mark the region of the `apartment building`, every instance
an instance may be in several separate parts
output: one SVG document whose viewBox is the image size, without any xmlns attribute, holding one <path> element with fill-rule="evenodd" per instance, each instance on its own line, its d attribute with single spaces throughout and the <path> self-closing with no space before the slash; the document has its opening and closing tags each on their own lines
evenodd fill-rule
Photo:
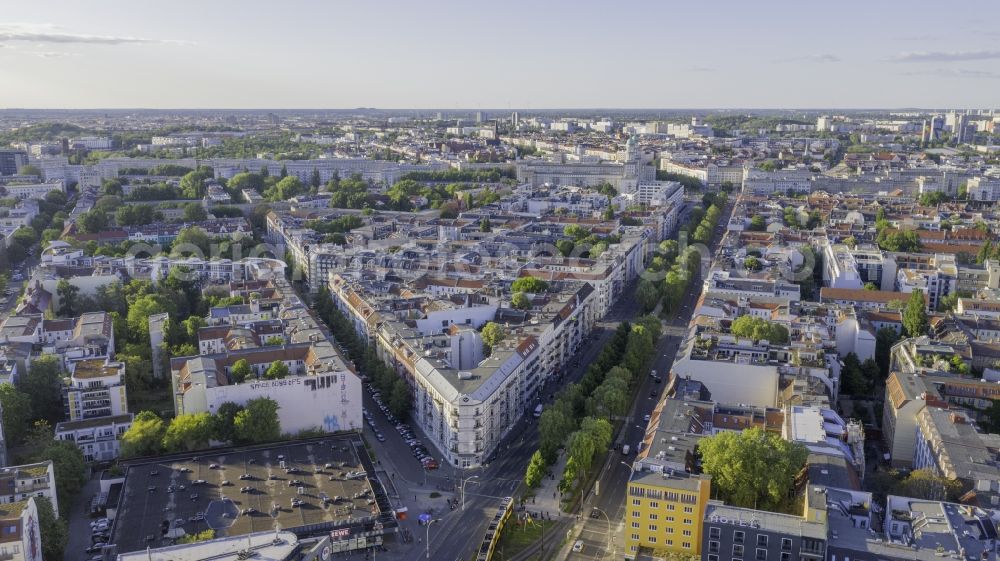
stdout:
<svg viewBox="0 0 1000 561">
<path fill-rule="evenodd" d="M 637 559 L 640 555 L 654 551 L 663 551 L 696 556 L 702 553 L 702 524 L 711 494 L 711 477 L 695 474 L 695 448 L 701 436 L 696 433 L 701 413 L 697 405 L 673 400 L 663 400 L 656 406 L 637 454 L 626 492 L 624 526 L 626 559 Z"/>
<path fill-rule="evenodd" d="M 978 504 L 996 506 L 1000 496 L 992 487 L 991 482 L 1000 481 L 1000 435 L 980 432 L 968 414 L 958 410 L 950 410 L 939 407 L 925 407 L 917 416 L 917 430 L 912 469 L 929 469 L 938 475 L 950 480 L 960 482 L 964 491 L 975 489 Z"/>
<path fill-rule="evenodd" d="M 51 502 L 55 515 L 59 517 L 58 500 L 54 467 L 52 460 L 47 460 L 38 463 L 4 467 L 0 468 L 0 505 L 25 501 L 33 497 L 45 497 Z"/>
<path fill-rule="evenodd" d="M 351 320 L 362 339 L 374 346 L 380 357 L 408 382 L 415 395 L 413 420 L 421 426 L 449 463 L 462 468 L 478 467 L 496 452 L 498 444 L 519 418 L 536 405 L 541 385 L 564 368 L 580 348 L 598 316 L 593 303 L 594 288 L 582 281 L 557 281 L 558 288 L 543 295 L 536 295 L 529 315 L 500 307 L 485 291 L 478 293 L 455 292 L 449 297 L 442 297 L 441 283 L 422 276 L 406 286 L 395 287 L 385 283 L 366 283 L 335 274 L 330 277 L 329 289 L 336 306 Z M 485 357 L 478 330 L 490 320 L 507 323 L 507 337 Z"/>
<path fill-rule="evenodd" d="M 65 193 L 65 184 L 61 181 L 53 181 L 44 183 L 9 183 L 3 186 L 7 197 L 17 199 L 44 199 L 49 192 L 57 191 Z"/>
<path fill-rule="evenodd" d="M 702 521 L 702 560 L 717 561 L 733 559 L 761 561 L 826 561 L 827 528 L 825 518 L 819 521 L 810 519 L 806 512 L 799 516 L 730 506 L 712 500 L 707 506 Z"/>
<path fill-rule="evenodd" d="M 8 561 L 42 561 L 41 531 L 36 503 L 36 499 L 32 497 L 22 501 L 0 504 L 0 557 Z"/>
<path fill-rule="evenodd" d="M 967 182 L 967 195 L 969 200 L 979 202 L 995 202 L 1000 201 L 1000 180 L 994 178 L 980 177 L 972 177 Z"/>
<path fill-rule="evenodd" d="M 121 415 L 59 422 L 55 427 L 55 439 L 75 443 L 83 453 L 86 462 L 102 462 L 116 460 L 120 454 L 120 438 L 130 428 L 134 417 L 133 413 L 126 413 Z"/>
<path fill-rule="evenodd" d="M 74 421 L 113 416 L 120 416 L 128 413 L 128 406 L 125 381 L 125 363 L 103 358 L 86 359 L 70 362 L 69 367 L 70 375 L 68 383 L 62 388 L 67 420 Z"/>
</svg>

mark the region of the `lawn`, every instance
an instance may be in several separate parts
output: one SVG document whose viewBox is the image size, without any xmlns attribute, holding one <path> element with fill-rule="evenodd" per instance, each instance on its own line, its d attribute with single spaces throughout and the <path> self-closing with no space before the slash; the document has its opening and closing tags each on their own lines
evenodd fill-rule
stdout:
<svg viewBox="0 0 1000 561">
<path fill-rule="evenodd" d="M 515 555 L 542 538 L 543 531 L 550 532 L 557 521 L 553 520 L 542 520 L 530 519 L 526 521 L 517 520 L 513 516 L 506 523 L 495 548 L 495 558 L 500 559 L 501 551 L 504 559 L 508 559 Z"/>
</svg>

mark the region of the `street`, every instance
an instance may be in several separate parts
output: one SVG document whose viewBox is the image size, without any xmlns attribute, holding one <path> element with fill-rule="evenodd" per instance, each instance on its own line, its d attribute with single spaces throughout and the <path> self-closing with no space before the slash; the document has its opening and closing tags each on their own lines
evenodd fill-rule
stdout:
<svg viewBox="0 0 1000 561">
<path fill-rule="evenodd" d="M 621 559 L 623 552 L 622 528 L 627 487 L 638 444 L 643 440 L 646 429 L 645 415 L 651 414 L 659 399 L 663 399 L 663 389 L 669 382 L 668 377 L 676 354 L 688 332 L 687 327 L 702 290 L 701 273 L 691 283 L 681 303 L 681 307 L 675 317 L 664 323 L 663 333 L 656 347 L 655 358 L 650 368 L 657 371 L 664 382 L 656 383 L 651 375 L 641 374 L 636 398 L 610 453 L 597 481 L 596 488 L 586 498 L 580 511 L 581 529 L 576 539 L 584 541 L 583 552 L 570 554 L 570 559 Z M 731 200 L 723 210 L 720 220 L 721 229 L 717 229 L 709 249 L 714 256 L 735 205 Z M 621 444 L 629 444 L 632 449 L 627 457 L 621 454 Z M 591 513 L 596 507 L 600 516 L 590 517 Z M 658 397 L 650 396 L 653 390 L 657 391 Z"/>
</svg>

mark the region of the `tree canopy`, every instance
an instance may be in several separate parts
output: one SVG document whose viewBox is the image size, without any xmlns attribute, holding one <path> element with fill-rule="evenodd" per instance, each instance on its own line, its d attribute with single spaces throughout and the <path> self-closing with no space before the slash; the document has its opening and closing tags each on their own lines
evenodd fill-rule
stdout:
<svg viewBox="0 0 1000 561">
<path fill-rule="evenodd" d="M 511 288 L 512 292 L 541 293 L 545 292 L 548 288 L 548 283 L 535 277 L 521 277 L 512 282 Z"/>
<path fill-rule="evenodd" d="M 913 337 L 921 336 L 926 334 L 929 328 L 929 323 L 923 291 L 919 289 L 914 289 L 907 301 L 902 313 L 902 322 L 908 336 Z"/>
<path fill-rule="evenodd" d="M 758 317 L 754 317 L 749 315 L 743 315 L 733 321 L 730 328 L 730 332 L 739 337 L 747 337 L 756 341 L 763 340 L 767 340 L 773 344 L 786 344 L 789 340 L 789 333 L 787 328 L 779 324 L 773 323 Z"/>
<path fill-rule="evenodd" d="M 793 493 L 795 478 L 805 464 L 808 454 L 806 447 L 799 443 L 787 441 L 776 435 L 755 427 L 740 432 L 724 431 L 701 440 L 698 446 L 704 472 L 712 476 L 712 484 L 721 499 L 730 505 L 765 510 L 782 510 Z"/>
</svg>

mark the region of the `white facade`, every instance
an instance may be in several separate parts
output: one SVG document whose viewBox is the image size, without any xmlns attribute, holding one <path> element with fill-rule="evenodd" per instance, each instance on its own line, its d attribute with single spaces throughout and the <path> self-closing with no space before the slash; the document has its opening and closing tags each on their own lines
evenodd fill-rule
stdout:
<svg viewBox="0 0 1000 561">
<path fill-rule="evenodd" d="M 56 181 L 37 184 L 9 184 L 2 186 L 7 193 L 8 197 L 19 199 L 25 199 L 29 198 L 42 199 L 51 191 L 59 191 L 65 193 L 65 187 L 63 181 Z"/>
<path fill-rule="evenodd" d="M 348 371 L 311 376 L 292 376 L 279 380 L 256 380 L 204 389 L 199 387 L 184 393 L 183 409 L 178 412 L 189 413 L 207 412 L 214 414 L 223 403 L 230 402 L 244 405 L 251 399 L 267 397 L 276 401 L 279 407 L 278 416 L 283 433 L 294 433 L 304 430 L 318 428 L 327 432 L 350 430 L 360 430 L 363 426 L 361 397 L 362 391 L 360 377 Z"/>
<path fill-rule="evenodd" d="M 118 416 L 106 417 L 76 421 L 69 421 L 58 423 L 55 428 L 55 439 L 76 443 L 83 453 L 85 461 L 90 462 L 110 461 L 118 458 L 120 451 L 120 437 L 130 428 L 133 418 L 132 413 Z"/>
<path fill-rule="evenodd" d="M 975 177 L 968 180 L 967 187 L 968 198 L 970 201 L 987 202 L 995 202 L 1000 200 L 1000 180 L 991 178 Z"/>
<path fill-rule="evenodd" d="M 56 517 L 59 517 L 58 501 L 53 461 L 47 460 L 39 463 L 0 468 L 0 504 L 5 504 L 28 500 L 32 497 L 47 497 L 52 504 Z"/>
</svg>

